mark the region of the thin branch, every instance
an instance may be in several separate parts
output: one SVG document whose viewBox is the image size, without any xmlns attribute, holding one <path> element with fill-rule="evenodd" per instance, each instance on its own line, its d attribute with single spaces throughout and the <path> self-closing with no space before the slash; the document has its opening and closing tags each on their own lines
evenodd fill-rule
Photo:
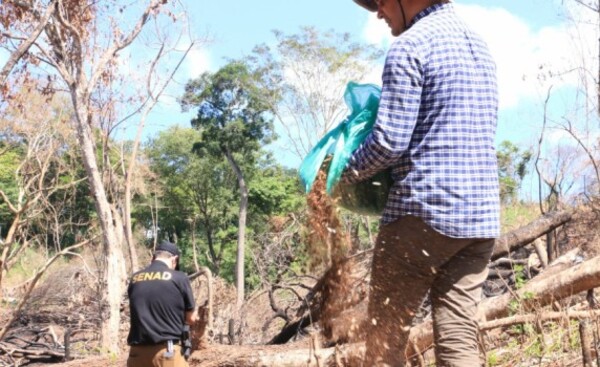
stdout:
<svg viewBox="0 0 600 367">
<path fill-rule="evenodd" d="M 544 103 L 544 107 L 543 124 L 539 140 L 538 141 L 538 146 L 536 158 L 534 166 L 538 175 L 538 191 L 539 199 L 538 197 L 540 209 L 541 214 L 546 214 L 543 207 L 542 192 L 542 174 L 538 165 L 541 153 L 541 148 L 546 127 L 547 121 L 547 109 L 548 103 L 551 95 L 552 85 L 548 89 L 547 96 Z"/>
<path fill-rule="evenodd" d="M 0 86 L 5 85 L 8 76 L 18 62 L 27 52 L 41 33 L 48 22 L 54 10 L 54 6 L 57 0 L 52 0 L 49 4 L 37 27 L 36 27 L 26 40 L 22 42 L 16 50 L 12 52 L 8 60 L 0 72 Z"/>
<path fill-rule="evenodd" d="M 141 31 L 143 27 L 148 21 L 151 13 L 163 5 L 164 0 L 153 0 L 144 12 L 132 30 L 131 33 L 120 42 L 117 41 L 111 48 L 107 49 L 101 57 L 95 70 L 90 78 L 89 87 L 92 88 L 95 86 L 96 82 L 104 70 L 105 67 L 112 58 L 121 50 L 131 44 Z"/>
</svg>

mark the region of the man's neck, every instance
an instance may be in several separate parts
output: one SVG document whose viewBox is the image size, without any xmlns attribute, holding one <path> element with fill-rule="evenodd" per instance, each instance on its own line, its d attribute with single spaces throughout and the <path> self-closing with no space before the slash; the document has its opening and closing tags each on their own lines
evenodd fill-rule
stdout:
<svg viewBox="0 0 600 367">
<path fill-rule="evenodd" d="M 160 258 L 157 258 L 153 261 L 158 261 L 164 263 L 168 268 L 169 266 L 169 269 L 173 270 L 171 266 L 171 262 L 169 260 Z"/>
<path fill-rule="evenodd" d="M 411 25 L 415 16 L 424 10 L 431 6 L 438 4 L 445 4 L 451 2 L 448 0 L 438 0 L 418 1 L 414 1 L 400 0 L 404 6 L 404 10 L 405 12 L 407 25 Z"/>
</svg>

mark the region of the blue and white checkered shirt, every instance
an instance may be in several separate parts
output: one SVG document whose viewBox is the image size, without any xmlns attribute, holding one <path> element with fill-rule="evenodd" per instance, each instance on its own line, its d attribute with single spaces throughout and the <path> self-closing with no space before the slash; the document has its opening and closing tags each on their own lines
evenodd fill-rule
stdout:
<svg viewBox="0 0 600 367">
<path fill-rule="evenodd" d="M 371 134 L 354 153 L 343 177 L 344 182 L 361 181 L 384 169 L 391 168 L 394 182 L 381 221 L 385 225 L 404 215 L 416 216 L 444 235 L 459 238 L 496 238 L 499 234 L 499 194 L 497 160 L 494 146 L 498 101 L 495 64 L 484 41 L 458 18 L 451 4 L 435 4 L 417 14 L 407 30 L 396 39 L 388 52 L 383 73 L 383 85 L 378 115 Z"/>
</svg>

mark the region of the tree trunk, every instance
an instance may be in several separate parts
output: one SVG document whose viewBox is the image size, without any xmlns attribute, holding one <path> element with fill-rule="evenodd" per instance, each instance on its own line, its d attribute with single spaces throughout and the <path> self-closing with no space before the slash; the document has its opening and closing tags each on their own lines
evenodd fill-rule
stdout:
<svg viewBox="0 0 600 367">
<path fill-rule="evenodd" d="M 227 148 L 224 148 L 224 152 L 227 159 L 235 173 L 237 178 L 240 192 L 239 221 L 238 219 L 238 241 L 236 261 L 236 310 L 240 310 L 244 300 L 244 268 L 245 246 L 245 233 L 248 199 L 248 189 L 245 182 L 242 171 Z"/>
<path fill-rule="evenodd" d="M 492 259 L 496 259 L 500 257 L 505 256 L 511 252 L 532 242 L 536 239 L 571 220 L 571 213 L 567 211 L 562 211 L 558 212 L 550 212 L 540 217 L 527 225 L 510 232 L 501 236 L 496 242 L 492 257 Z"/>
<path fill-rule="evenodd" d="M 123 228 L 116 228 L 110 205 L 108 201 L 96 160 L 96 149 L 85 104 L 81 102 L 81 97 L 76 89 L 71 94 L 77 118 L 77 133 L 83 161 L 86 171 L 90 190 L 93 197 L 102 231 L 102 238 L 105 258 L 104 281 L 103 287 L 107 292 L 103 295 L 107 298 L 102 302 L 101 313 L 101 343 L 103 348 L 112 353 L 119 354 L 119 345 L 120 307 L 125 285 L 125 268 L 123 260 L 123 254 L 119 238 L 123 238 L 117 232 Z"/>
<path fill-rule="evenodd" d="M 10 251 L 14 241 L 15 234 L 19 225 L 21 218 L 21 212 L 16 212 L 12 223 L 8 231 L 7 237 L 4 240 L 2 251 L 2 253 L 0 256 L 0 301 L 3 297 L 2 284 L 5 274 L 8 270 L 7 263 L 9 259 Z"/>
</svg>

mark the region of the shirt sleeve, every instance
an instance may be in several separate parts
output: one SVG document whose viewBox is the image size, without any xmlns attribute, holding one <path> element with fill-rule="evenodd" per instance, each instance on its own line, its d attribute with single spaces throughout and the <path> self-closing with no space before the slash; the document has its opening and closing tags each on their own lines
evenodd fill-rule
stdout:
<svg viewBox="0 0 600 367">
<path fill-rule="evenodd" d="M 186 311 L 190 311 L 194 310 L 195 306 L 195 301 L 191 287 L 190 281 L 189 280 L 185 274 L 183 274 L 182 281 L 182 294 L 184 301 L 184 307 Z"/>
<path fill-rule="evenodd" d="M 382 92 L 376 121 L 370 134 L 352 155 L 342 177 L 342 181 L 346 183 L 356 183 L 367 179 L 379 172 L 395 164 L 408 148 L 417 119 L 421 102 L 421 94 L 423 86 L 423 78 L 422 65 L 416 52 L 413 48 L 403 44 L 398 40 L 389 51 L 384 67 Z"/>
</svg>

